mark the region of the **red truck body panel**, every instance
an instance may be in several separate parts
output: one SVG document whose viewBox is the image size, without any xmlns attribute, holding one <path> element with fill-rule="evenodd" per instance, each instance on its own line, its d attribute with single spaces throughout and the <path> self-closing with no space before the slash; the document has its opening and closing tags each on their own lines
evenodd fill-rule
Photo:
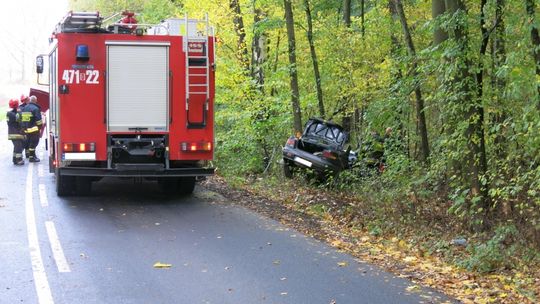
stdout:
<svg viewBox="0 0 540 304">
<path fill-rule="evenodd" d="M 58 65 L 56 75 L 58 92 L 58 136 L 56 162 L 60 164 L 63 151 L 63 143 L 95 143 L 96 161 L 107 161 L 107 135 L 124 134 L 123 132 L 107 132 L 107 52 L 107 42 L 113 41 L 120 42 L 160 42 L 169 43 L 169 122 L 168 131 L 160 132 L 147 132 L 141 131 L 140 134 L 167 134 L 169 139 L 169 157 L 171 161 L 180 160 L 213 160 L 214 124 L 214 73 L 212 68 L 208 80 L 209 92 L 208 109 L 206 115 L 206 124 L 204 128 L 187 128 L 188 112 L 190 121 L 199 121 L 203 120 L 206 95 L 194 95 L 190 97 L 189 104 L 190 112 L 186 108 L 186 54 L 183 47 L 183 36 L 154 35 L 144 35 L 140 36 L 125 34 L 95 33 L 58 33 L 56 36 Z M 181 150 L 181 142 L 202 142 L 212 142 L 212 147 L 211 151 L 191 152 Z M 78 45 L 84 45 L 88 47 L 89 59 L 85 61 L 77 60 L 76 51 Z M 208 65 L 214 63 L 213 37 L 208 40 Z M 78 71 L 73 80 L 67 80 L 65 71 Z M 199 79 L 193 78 L 190 83 L 204 82 L 204 78 Z M 63 84 L 67 90 L 62 92 Z"/>
</svg>

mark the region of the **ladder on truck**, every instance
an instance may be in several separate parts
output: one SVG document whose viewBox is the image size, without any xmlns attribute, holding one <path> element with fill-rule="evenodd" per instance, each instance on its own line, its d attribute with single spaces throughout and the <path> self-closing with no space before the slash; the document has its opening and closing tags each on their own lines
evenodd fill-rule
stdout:
<svg viewBox="0 0 540 304">
<path fill-rule="evenodd" d="M 208 14 L 205 14 L 204 19 L 189 19 L 187 14 L 185 14 L 184 27 L 185 25 L 184 47 L 184 51 L 186 55 L 186 99 L 187 127 L 194 129 L 201 129 L 206 127 L 208 118 L 210 95 L 210 70 L 212 67 L 209 61 L 209 36 L 214 37 L 214 29 L 209 24 Z M 194 111 L 196 111 L 195 106 L 200 107 L 202 102 L 202 117 L 196 120 L 192 118 Z"/>
<path fill-rule="evenodd" d="M 60 22 L 57 26 L 56 31 L 58 33 L 71 33 L 94 32 L 99 31 L 102 23 L 103 19 L 98 12 L 76 12 L 70 11 Z"/>
</svg>

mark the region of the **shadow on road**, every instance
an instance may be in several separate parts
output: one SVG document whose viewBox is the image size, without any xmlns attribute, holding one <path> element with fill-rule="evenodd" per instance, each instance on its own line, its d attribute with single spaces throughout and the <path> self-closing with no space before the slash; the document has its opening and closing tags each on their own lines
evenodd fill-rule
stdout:
<svg viewBox="0 0 540 304">
<path fill-rule="evenodd" d="M 96 203 L 108 205 L 125 206 L 158 205 L 168 205 L 175 204 L 190 205 L 195 204 L 197 200 L 193 195 L 183 196 L 176 194 L 167 194 L 163 192 L 156 181 L 142 180 L 144 181 L 137 181 L 131 178 L 122 179 L 118 178 L 104 178 L 97 182 L 93 182 L 92 186 L 92 190 L 89 195 L 83 196 L 75 194 L 62 198 L 63 201 L 80 204 L 91 204 Z M 199 191 L 199 187 L 196 187 L 195 192 Z"/>
</svg>

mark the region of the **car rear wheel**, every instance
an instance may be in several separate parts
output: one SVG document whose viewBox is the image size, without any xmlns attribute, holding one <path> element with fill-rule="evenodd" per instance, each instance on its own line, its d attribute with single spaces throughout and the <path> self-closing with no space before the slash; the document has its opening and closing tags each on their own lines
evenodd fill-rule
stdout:
<svg viewBox="0 0 540 304">
<path fill-rule="evenodd" d="M 283 165 L 283 172 L 285 177 L 288 178 L 292 178 L 293 176 L 293 170 L 292 166 L 291 166 L 285 162 Z"/>
</svg>

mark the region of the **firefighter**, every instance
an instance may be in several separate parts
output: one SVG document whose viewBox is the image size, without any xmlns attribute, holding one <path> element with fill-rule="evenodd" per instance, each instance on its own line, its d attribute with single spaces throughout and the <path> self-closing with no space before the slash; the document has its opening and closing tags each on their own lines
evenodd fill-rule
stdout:
<svg viewBox="0 0 540 304">
<path fill-rule="evenodd" d="M 11 110 L 7 112 L 8 136 L 8 140 L 11 140 L 14 146 L 13 151 L 13 163 L 19 166 L 24 164 L 24 160 L 22 156 L 22 152 L 24 144 L 25 138 L 22 131 L 21 124 L 21 114 L 18 110 L 19 105 L 19 101 L 16 99 L 11 99 L 9 102 L 9 106 Z"/>
<path fill-rule="evenodd" d="M 22 110 L 21 115 L 22 126 L 27 138 L 28 146 L 27 156 L 28 156 L 30 162 L 39 162 L 40 160 L 36 155 L 35 150 L 39 142 L 40 134 L 40 129 L 42 126 L 41 108 L 37 103 L 37 96 L 30 96 L 28 105 L 24 106 Z"/>
<path fill-rule="evenodd" d="M 20 98 L 20 104 L 18 110 L 19 112 L 23 112 L 22 111 L 27 104 L 28 104 L 29 98 L 27 95 L 23 94 L 22 94 Z M 26 136 L 25 137 L 23 143 L 23 149 L 25 157 L 26 158 L 28 159 L 29 158 L 29 154 L 28 149 L 29 149 L 28 142 Z"/>
</svg>

